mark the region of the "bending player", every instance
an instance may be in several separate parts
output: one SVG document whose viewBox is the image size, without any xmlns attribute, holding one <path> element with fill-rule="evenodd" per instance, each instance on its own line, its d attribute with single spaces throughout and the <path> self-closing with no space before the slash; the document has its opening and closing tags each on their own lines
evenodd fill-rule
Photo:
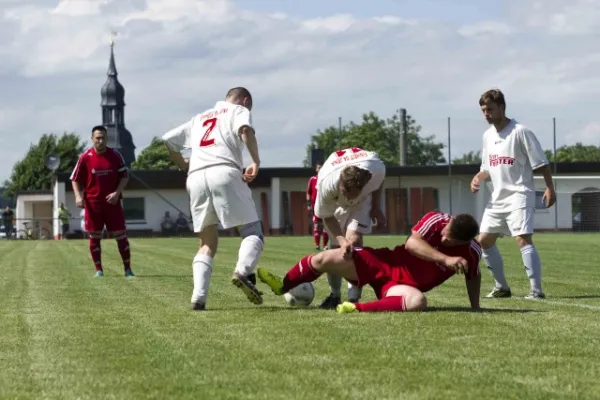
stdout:
<svg viewBox="0 0 600 400">
<path fill-rule="evenodd" d="M 511 297 L 511 291 L 505 278 L 503 260 L 495 243 L 500 234 L 514 236 L 521 253 L 524 266 L 530 281 L 531 290 L 526 299 L 537 299 L 545 297 L 542 287 L 541 276 L 541 261 L 532 239 L 534 231 L 535 203 L 535 186 L 533 172 L 541 172 L 544 177 L 546 188 L 543 198 L 546 207 L 550 207 L 557 201 L 550 166 L 541 145 L 533 132 L 513 119 L 507 118 L 505 114 L 506 105 L 504 96 L 500 90 L 489 90 L 481 96 L 479 103 L 485 118 L 491 127 L 484 133 L 481 170 L 473 179 L 471 185 L 472 192 L 478 192 L 481 182 L 491 178 L 494 189 L 482 219 L 479 240 L 483 249 L 483 257 L 495 280 L 495 288 L 486 296 L 490 298 Z"/>
<path fill-rule="evenodd" d="M 305 257 L 288 272 L 283 279 L 262 268 L 257 271 L 259 279 L 270 287 L 276 295 L 281 295 L 304 282 L 312 282 L 324 273 L 333 273 L 341 276 L 360 287 L 369 284 L 374 290 L 378 300 L 366 303 L 352 302 L 345 302 L 337 306 L 338 313 L 360 312 L 403 311 L 420 311 L 426 308 L 427 302 L 424 293 L 438 286 L 455 274 L 464 274 L 470 303 L 473 309 L 479 309 L 479 299 L 481 278 L 479 267 L 481 248 L 474 239 L 478 232 L 478 222 L 469 214 L 460 214 L 453 217 L 439 212 L 429 212 L 413 228 L 412 233 L 405 244 L 394 249 L 382 248 L 377 249 L 369 248 L 356 249 L 351 255 L 345 254 L 340 250 L 331 250 Z"/>
<path fill-rule="evenodd" d="M 313 234 L 316 250 L 320 251 L 321 238 L 322 236 L 323 249 L 326 249 L 329 240 L 327 232 L 323 230 L 323 220 L 314 214 L 314 208 L 317 196 L 317 187 L 318 175 L 315 175 L 309 179 L 306 193 L 307 209 L 312 212 Z M 316 172 L 318 173 L 321 167 L 321 163 L 316 163 L 315 168 Z"/>
<path fill-rule="evenodd" d="M 196 116 L 189 121 L 165 134 L 163 138 L 174 162 L 183 170 L 188 170 L 187 183 L 194 229 L 199 239 L 199 249 L 193 260 L 193 291 L 191 301 L 193 310 L 205 310 L 213 263 L 218 247 L 218 222 L 224 229 L 237 228 L 242 238 L 239 250 L 238 261 L 232 276 L 232 283 L 241 289 L 252 303 L 262 304 L 261 294 L 256 288 L 254 271 L 262 252 L 264 241 L 262 228 L 248 183 L 254 180 L 258 173 L 260 163 L 259 152 L 251 117 L 252 99 L 250 92 L 246 88 L 239 87 L 229 90 L 224 101 L 217 102 L 214 107 Z M 253 163 L 244 170 L 242 153 L 245 143 Z M 181 150 L 192 147 L 189 165 L 181 155 Z"/>
<path fill-rule="evenodd" d="M 103 126 L 95 126 L 92 130 L 92 137 L 93 147 L 81 155 L 70 177 L 77 207 L 85 209 L 84 225 L 85 231 L 89 233 L 90 253 L 96 269 L 95 277 L 103 277 L 103 268 L 101 258 L 101 243 L 102 233 L 105 227 L 109 234 L 116 239 L 119 252 L 123 261 L 125 277 L 131 277 L 135 276 L 131 269 L 130 260 L 130 247 L 126 231 L 126 222 L 121 202 L 123 193 L 128 181 L 128 169 L 120 153 L 106 145 L 107 131 Z"/>
<path fill-rule="evenodd" d="M 331 249 L 340 247 L 343 253 L 350 253 L 353 247 L 361 247 L 363 243 L 363 235 L 371 232 L 372 224 L 372 218 L 376 218 L 379 224 L 385 224 L 385 218 L 380 208 L 382 190 L 386 169 L 384 164 L 379 158 L 377 153 L 356 148 L 351 148 L 332 153 L 318 173 L 317 194 L 313 213 L 319 218 L 323 219 L 331 241 Z M 330 287 L 330 294 L 319 306 L 324 309 L 335 309 L 341 302 L 341 293 L 342 275 L 328 273 L 328 280 Z M 348 301 L 354 302 L 360 299 L 363 290 L 350 282 L 348 282 Z"/>
</svg>

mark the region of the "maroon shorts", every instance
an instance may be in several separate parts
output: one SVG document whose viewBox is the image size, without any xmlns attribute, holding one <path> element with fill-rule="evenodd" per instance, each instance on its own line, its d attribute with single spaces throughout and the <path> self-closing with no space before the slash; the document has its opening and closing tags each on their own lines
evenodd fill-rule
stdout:
<svg viewBox="0 0 600 400">
<path fill-rule="evenodd" d="M 405 285 L 417 287 L 411 275 L 403 264 L 406 254 L 406 250 L 400 246 L 393 250 L 386 248 L 375 249 L 373 248 L 365 247 L 354 251 L 353 257 L 358 278 L 358 282 L 351 282 L 361 287 L 369 284 L 373 289 L 378 299 L 384 298 L 390 287 L 398 285 Z"/>
<path fill-rule="evenodd" d="M 106 202 L 86 202 L 85 207 L 85 230 L 88 232 L 99 232 L 103 231 L 105 227 L 108 232 L 122 231 L 126 229 L 124 211 L 120 201 L 113 205 Z"/>
</svg>

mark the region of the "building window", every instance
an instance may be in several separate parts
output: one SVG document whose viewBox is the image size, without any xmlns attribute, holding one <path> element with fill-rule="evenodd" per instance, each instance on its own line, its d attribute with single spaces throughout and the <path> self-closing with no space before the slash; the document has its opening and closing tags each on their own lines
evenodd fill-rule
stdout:
<svg viewBox="0 0 600 400">
<path fill-rule="evenodd" d="M 140 222 L 145 221 L 145 197 L 135 197 L 133 198 L 123 198 L 123 205 L 125 217 L 127 221 L 136 221 Z"/>
</svg>

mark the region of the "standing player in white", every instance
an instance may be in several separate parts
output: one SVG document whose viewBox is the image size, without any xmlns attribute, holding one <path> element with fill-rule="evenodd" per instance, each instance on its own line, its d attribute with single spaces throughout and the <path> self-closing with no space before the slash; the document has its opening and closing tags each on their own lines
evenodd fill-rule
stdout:
<svg viewBox="0 0 600 400">
<path fill-rule="evenodd" d="M 199 250 L 193 261 L 193 280 L 194 286 L 191 301 L 193 310 L 204 310 L 212 272 L 212 267 L 218 244 L 218 223 L 225 229 L 237 227 L 242 239 L 239 251 L 237 264 L 232 277 L 232 283 L 241 289 L 253 304 L 262 304 L 261 294 L 255 287 L 256 278 L 254 271 L 262 252 L 264 241 L 261 223 L 248 185 L 257 175 L 260 163 L 258 147 L 251 119 L 252 98 L 250 92 L 246 88 L 238 87 L 229 90 L 224 101 L 217 102 L 214 107 L 196 116 L 189 121 L 165 134 L 163 138 L 174 162 L 183 170 L 188 170 L 186 186 L 189 194 L 194 229 L 199 239 Z M 245 143 L 253 163 L 244 170 L 242 154 Z M 181 155 L 182 149 L 191 149 L 189 165 Z"/>
<path fill-rule="evenodd" d="M 546 207 L 551 207 L 556 201 L 550 166 L 541 145 L 533 132 L 513 119 L 507 118 L 505 114 L 506 105 L 504 96 L 500 90 L 489 90 L 481 96 L 479 103 L 485 118 L 492 126 L 483 134 L 483 145 L 481 170 L 473 179 L 471 185 L 472 192 L 477 193 L 481 183 L 490 178 L 494 189 L 481 221 L 479 241 L 483 250 L 483 259 L 495 278 L 495 288 L 486 296 L 490 298 L 511 297 L 511 292 L 504 274 L 503 260 L 495 243 L 499 235 L 510 235 L 516 239 L 531 286 L 530 294 L 525 298 L 532 299 L 545 298 L 541 281 L 541 260 L 532 240 L 534 230 L 535 196 L 534 171 L 543 174 L 546 186 L 543 198 Z"/>
<path fill-rule="evenodd" d="M 385 218 L 380 207 L 382 189 L 386 171 L 385 165 L 379 158 L 377 153 L 356 148 L 350 148 L 332 153 L 323 165 L 318 174 L 317 189 L 317 197 L 314 208 L 314 215 L 323 220 L 331 241 L 330 248 L 341 248 L 348 258 L 352 258 L 352 246 L 361 247 L 363 242 L 363 235 L 371 232 L 372 224 L 372 217 L 376 219 L 378 224 L 385 225 Z M 329 296 L 325 298 L 320 307 L 324 309 L 335 309 L 341 302 L 341 291 L 342 277 L 328 274 L 328 280 L 331 292 Z M 363 289 L 348 283 L 348 302 L 359 302 Z"/>
</svg>

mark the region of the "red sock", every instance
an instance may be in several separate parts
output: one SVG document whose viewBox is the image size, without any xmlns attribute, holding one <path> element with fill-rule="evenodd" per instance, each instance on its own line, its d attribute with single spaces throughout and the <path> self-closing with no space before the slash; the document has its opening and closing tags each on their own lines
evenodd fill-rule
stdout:
<svg viewBox="0 0 600 400">
<path fill-rule="evenodd" d="M 376 301 L 364 303 L 355 303 L 357 309 L 361 312 L 399 312 L 406 311 L 406 309 L 403 296 L 389 296 Z"/>
<path fill-rule="evenodd" d="M 327 247 L 329 240 L 329 239 L 328 235 L 326 231 L 323 231 L 322 235 L 323 239 L 323 247 Z"/>
<path fill-rule="evenodd" d="M 101 240 L 100 238 L 96 238 L 90 237 L 89 242 L 90 253 L 95 266 L 96 271 L 98 271 L 102 270 L 101 257 Z"/>
<path fill-rule="evenodd" d="M 283 285 L 284 293 L 299 285 L 303 283 L 312 282 L 319 278 L 321 274 L 313 269 L 311 261 L 312 255 L 310 255 L 305 257 L 291 269 L 288 272 L 284 278 Z"/>
<path fill-rule="evenodd" d="M 130 250 L 128 238 L 126 234 L 116 237 L 119 252 L 121 256 L 125 270 L 130 269 Z"/>
<path fill-rule="evenodd" d="M 318 247 L 320 246 L 320 238 L 321 234 L 319 230 L 316 228 L 314 229 L 313 230 L 313 239 L 314 237 L 315 246 Z"/>
</svg>

